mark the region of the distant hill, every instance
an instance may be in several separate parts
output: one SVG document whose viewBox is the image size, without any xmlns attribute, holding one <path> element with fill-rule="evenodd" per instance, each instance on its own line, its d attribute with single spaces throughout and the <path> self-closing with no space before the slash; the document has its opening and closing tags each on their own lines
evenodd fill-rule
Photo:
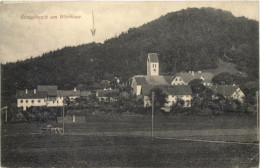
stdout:
<svg viewBox="0 0 260 168">
<path fill-rule="evenodd" d="M 133 75 L 140 74 L 146 74 L 146 62 L 147 54 L 153 52 L 159 53 L 160 64 L 162 73 L 172 73 L 181 71 L 214 69 L 218 67 L 218 57 L 236 65 L 239 70 L 247 73 L 251 79 L 258 80 L 258 55 L 259 51 L 258 32 L 258 22 L 244 17 L 235 17 L 229 12 L 217 9 L 209 8 L 190 8 L 182 11 L 170 13 L 153 21 L 143 25 L 138 28 L 131 28 L 126 32 L 121 34 L 117 37 L 105 41 L 104 44 L 97 43 L 93 43 L 72 47 L 67 47 L 46 53 L 41 56 L 23 61 L 1 65 L 2 69 L 2 95 L 6 96 L 14 94 L 17 89 L 34 88 L 39 84 L 55 84 L 62 88 L 71 87 L 79 83 L 90 85 L 106 78 L 113 76 L 121 77 L 126 80 Z"/>
</svg>

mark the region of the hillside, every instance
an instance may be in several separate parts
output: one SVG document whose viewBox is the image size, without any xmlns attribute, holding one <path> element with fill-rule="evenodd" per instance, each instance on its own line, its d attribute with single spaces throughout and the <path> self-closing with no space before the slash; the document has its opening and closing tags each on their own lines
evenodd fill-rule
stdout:
<svg viewBox="0 0 260 168">
<path fill-rule="evenodd" d="M 138 28 L 132 28 L 117 37 L 105 41 L 104 44 L 97 43 L 85 44 L 80 46 L 68 47 L 47 53 L 41 56 L 23 61 L 1 65 L 2 71 L 2 96 L 14 95 L 17 89 L 33 88 L 40 84 L 55 84 L 62 88 L 66 88 L 71 87 L 78 83 L 90 85 L 103 79 L 113 76 L 121 77 L 126 80 L 134 74 L 146 74 L 146 62 L 147 54 L 151 52 L 158 52 L 161 65 L 161 72 L 166 73 L 172 73 L 177 71 L 213 69 L 218 67 L 218 57 L 235 64 L 239 70 L 247 73 L 251 79 L 258 79 L 258 55 L 259 51 L 258 32 L 258 22 L 242 17 L 234 17 L 230 12 L 209 8 L 189 8 L 189 9 L 171 13 L 161 17 Z"/>
</svg>

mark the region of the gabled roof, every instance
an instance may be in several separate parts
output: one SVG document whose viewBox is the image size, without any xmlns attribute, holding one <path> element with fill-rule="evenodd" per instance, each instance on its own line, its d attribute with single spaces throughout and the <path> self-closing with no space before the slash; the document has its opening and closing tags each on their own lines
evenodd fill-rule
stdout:
<svg viewBox="0 0 260 168">
<path fill-rule="evenodd" d="M 214 74 L 209 72 L 205 72 L 201 73 L 204 78 L 205 78 L 204 82 L 207 83 L 211 83 L 212 81 L 213 76 L 214 78 Z"/>
<path fill-rule="evenodd" d="M 80 96 L 86 97 L 90 95 L 92 93 L 89 91 L 84 91 L 76 90 L 78 91 L 70 90 L 58 90 L 57 93 L 58 97 L 66 97 L 77 96 L 81 97 Z"/>
<path fill-rule="evenodd" d="M 164 76 L 165 81 L 169 84 L 171 84 L 172 80 L 176 77 L 174 76 Z"/>
<path fill-rule="evenodd" d="M 175 85 L 171 86 L 162 86 L 161 89 L 168 95 L 190 95 L 192 94 L 191 87 L 188 85 Z"/>
<path fill-rule="evenodd" d="M 158 57 L 157 53 L 149 53 L 148 56 L 148 60 L 151 62 L 158 63 L 159 61 L 158 62 Z"/>
<path fill-rule="evenodd" d="M 192 94 L 191 87 L 188 85 L 172 85 L 174 86 L 170 85 L 145 85 L 147 86 L 142 86 L 142 95 L 148 96 L 149 95 L 151 90 L 154 88 L 158 88 L 162 89 L 162 91 L 168 95 L 190 95 Z"/>
<path fill-rule="evenodd" d="M 48 94 L 48 96 L 57 96 L 57 86 L 56 85 L 50 86 L 52 85 L 38 85 L 37 88 L 38 91 L 46 91 Z"/>
<path fill-rule="evenodd" d="M 91 95 L 91 91 L 81 91 L 80 94 L 81 96 L 86 97 Z"/>
<path fill-rule="evenodd" d="M 150 90 L 156 87 L 159 87 L 155 85 L 145 85 L 143 86 L 142 86 L 141 90 L 141 94 L 145 96 L 148 96 L 150 94 Z"/>
<path fill-rule="evenodd" d="M 119 90 L 118 89 L 115 89 L 111 90 L 96 90 L 96 91 L 98 95 L 98 97 L 106 97 L 111 96 L 109 97 L 114 97 L 119 95 Z"/>
<path fill-rule="evenodd" d="M 202 73 L 194 72 L 194 75 L 190 74 L 192 73 L 184 72 L 180 72 L 182 73 L 179 73 L 175 76 L 180 76 L 184 81 L 185 83 L 189 83 L 191 81 L 195 79 L 200 79 L 200 77 L 202 77 L 206 80 L 203 81 L 210 84 L 213 77 L 215 75 L 209 72 L 205 73 L 205 72 Z"/>
<path fill-rule="evenodd" d="M 58 90 L 57 93 L 58 97 L 65 97 L 76 96 L 80 96 L 80 92 L 78 89 L 77 91 L 71 90 Z"/>
<path fill-rule="evenodd" d="M 219 85 L 217 86 L 213 86 L 209 88 L 213 91 L 214 94 L 220 94 L 224 96 L 232 96 L 233 93 L 236 92 L 236 91 L 238 87 L 239 86 L 227 85 Z"/>
<path fill-rule="evenodd" d="M 145 76 L 146 81 L 148 85 L 165 85 L 169 83 L 165 80 L 164 76 L 160 75 L 158 76 Z"/>
<path fill-rule="evenodd" d="M 27 94 L 25 90 L 18 90 L 16 94 L 16 98 L 19 99 L 40 99 L 47 98 L 47 92 L 45 91 L 36 91 L 36 92 L 35 94 L 33 90 L 29 90 L 28 89 Z"/>
<path fill-rule="evenodd" d="M 136 80 L 136 84 L 139 85 L 147 85 L 147 83 L 145 77 L 136 77 L 135 80 Z"/>
</svg>

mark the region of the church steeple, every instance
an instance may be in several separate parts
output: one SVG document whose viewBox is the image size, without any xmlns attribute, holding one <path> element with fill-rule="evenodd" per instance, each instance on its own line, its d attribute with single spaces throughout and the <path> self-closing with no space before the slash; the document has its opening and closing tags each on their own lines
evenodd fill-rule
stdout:
<svg viewBox="0 0 260 168">
<path fill-rule="evenodd" d="M 150 53 L 148 54 L 147 63 L 147 76 L 159 76 L 159 65 L 158 54 L 156 53 Z"/>
</svg>

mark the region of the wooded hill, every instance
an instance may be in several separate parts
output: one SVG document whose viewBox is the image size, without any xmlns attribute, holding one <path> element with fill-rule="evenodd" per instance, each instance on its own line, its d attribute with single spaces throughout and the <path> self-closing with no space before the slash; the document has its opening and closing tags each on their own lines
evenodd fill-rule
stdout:
<svg viewBox="0 0 260 168">
<path fill-rule="evenodd" d="M 181 11 L 170 13 L 153 21 L 143 25 L 138 28 L 132 28 L 116 37 L 106 40 L 103 44 L 97 43 L 93 43 L 72 47 L 67 47 L 46 53 L 38 57 L 12 63 L 1 65 L 2 71 L 2 96 L 14 95 L 17 89 L 34 88 L 38 85 L 53 84 L 58 85 L 60 89 L 74 86 L 79 83 L 90 85 L 103 79 L 115 76 L 127 79 L 133 75 L 138 74 L 146 74 L 146 64 L 147 54 L 154 52 L 159 53 L 161 72 L 166 73 L 172 73 L 181 71 L 210 69 L 218 67 L 218 58 L 235 64 L 237 69 L 247 73 L 252 80 L 258 80 L 258 61 L 259 45 L 258 22 L 244 17 L 235 17 L 229 12 L 217 9 L 209 8 L 191 8 Z"/>
</svg>

